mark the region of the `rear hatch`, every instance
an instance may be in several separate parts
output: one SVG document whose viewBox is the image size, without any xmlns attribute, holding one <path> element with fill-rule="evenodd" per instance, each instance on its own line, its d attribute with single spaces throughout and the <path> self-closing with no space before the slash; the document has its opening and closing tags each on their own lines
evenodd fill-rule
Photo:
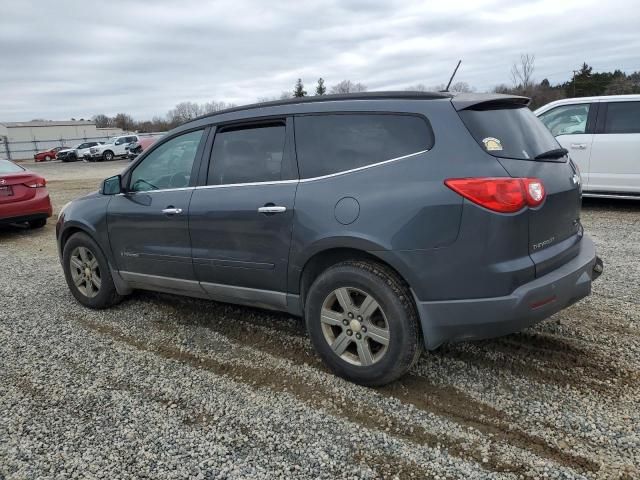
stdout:
<svg viewBox="0 0 640 480">
<path fill-rule="evenodd" d="M 527 107 L 527 99 L 520 97 L 498 97 L 488 101 L 472 102 L 465 101 L 453 102 L 461 118 L 479 145 L 499 162 L 511 177 L 542 179 L 547 198 L 539 207 L 527 209 L 529 229 L 529 253 L 536 267 L 536 276 L 541 276 L 558 267 L 577 255 L 583 231 L 580 222 L 581 194 L 580 177 L 574 165 L 569 159 L 566 153 L 547 129 Z"/>
</svg>

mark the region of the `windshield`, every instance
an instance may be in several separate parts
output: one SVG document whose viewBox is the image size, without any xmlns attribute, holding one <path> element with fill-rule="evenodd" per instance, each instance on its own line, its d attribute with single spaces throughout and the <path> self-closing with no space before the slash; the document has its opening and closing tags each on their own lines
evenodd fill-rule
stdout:
<svg viewBox="0 0 640 480">
<path fill-rule="evenodd" d="M 9 161 L 0 159 L 0 174 L 15 173 L 23 172 L 24 170 L 25 169 Z"/>
<path fill-rule="evenodd" d="M 463 110 L 459 112 L 461 118 L 475 139 L 486 152 L 497 157 L 530 160 L 546 152 L 561 148 L 554 137 L 540 120 L 526 107 L 512 108 L 482 109 L 475 110 L 471 109 Z"/>
</svg>

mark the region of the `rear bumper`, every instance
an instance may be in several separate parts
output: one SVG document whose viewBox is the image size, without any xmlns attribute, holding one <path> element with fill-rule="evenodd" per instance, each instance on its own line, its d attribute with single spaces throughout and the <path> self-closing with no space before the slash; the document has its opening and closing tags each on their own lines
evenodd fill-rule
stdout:
<svg viewBox="0 0 640 480">
<path fill-rule="evenodd" d="M 48 192 L 46 188 L 38 188 L 34 197 L 28 200 L 8 204 L 0 205 L 0 224 L 19 223 L 31 220 L 35 220 L 52 216 L 52 206 Z"/>
<path fill-rule="evenodd" d="M 420 302 L 416 300 L 420 316 L 426 348 L 433 349 L 445 342 L 452 342 L 497 337 L 518 331 L 539 322 L 590 294 L 592 281 L 602 272 L 601 266 L 594 271 L 598 259 L 593 241 L 586 235 L 581 240 L 579 254 L 568 262 L 547 274 L 519 287 L 509 295 L 500 297 L 458 300 Z"/>
</svg>

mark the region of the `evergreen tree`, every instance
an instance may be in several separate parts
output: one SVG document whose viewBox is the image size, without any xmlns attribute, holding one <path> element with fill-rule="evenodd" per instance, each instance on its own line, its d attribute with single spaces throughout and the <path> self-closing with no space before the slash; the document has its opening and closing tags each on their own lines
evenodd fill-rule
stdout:
<svg viewBox="0 0 640 480">
<path fill-rule="evenodd" d="M 317 83 L 315 95 L 321 96 L 326 94 L 326 87 L 325 87 L 323 78 L 320 77 Z"/>
<path fill-rule="evenodd" d="M 295 97 L 303 97 L 307 95 L 307 92 L 304 90 L 304 86 L 301 79 L 299 78 L 296 83 L 293 93 L 294 98 Z"/>
</svg>

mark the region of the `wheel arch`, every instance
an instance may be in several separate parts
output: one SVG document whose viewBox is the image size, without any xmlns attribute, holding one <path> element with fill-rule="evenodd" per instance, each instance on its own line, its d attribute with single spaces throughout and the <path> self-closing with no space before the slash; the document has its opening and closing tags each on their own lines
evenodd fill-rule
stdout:
<svg viewBox="0 0 640 480">
<path fill-rule="evenodd" d="M 314 280 L 324 271 L 332 266 L 347 260 L 361 260 L 374 262 L 382 265 L 391 270 L 408 289 L 411 289 L 410 284 L 398 268 L 375 254 L 375 251 L 369 251 L 351 247 L 330 247 L 316 252 L 307 259 L 300 271 L 298 281 L 298 290 L 300 301 L 300 308 L 304 311 L 305 300 L 308 291 Z"/>
<path fill-rule="evenodd" d="M 101 243 L 95 230 L 84 224 L 74 222 L 63 229 L 60 234 L 59 241 L 59 255 L 62 262 L 63 258 L 64 246 L 73 235 L 77 233 L 83 233 L 90 237 L 102 251 L 102 253 L 107 260 L 112 278 L 114 282 L 117 292 L 121 295 L 128 295 L 132 290 L 120 275 L 111 256 L 111 251 Z"/>
</svg>

